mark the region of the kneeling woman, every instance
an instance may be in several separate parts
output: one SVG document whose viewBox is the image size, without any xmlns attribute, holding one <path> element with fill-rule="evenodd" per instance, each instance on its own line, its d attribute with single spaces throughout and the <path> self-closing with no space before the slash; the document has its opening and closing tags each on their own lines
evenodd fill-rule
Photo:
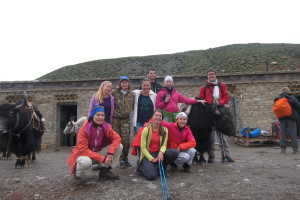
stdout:
<svg viewBox="0 0 300 200">
<path fill-rule="evenodd" d="M 101 165 L 99 176 L 99 179 L 107 179 L 114 180 L 119 179 L 119 176 L 110 171 L 112 165 L 114 167 L 118 165 L 120 156 L 123 148 L 119 134 L 115 132 L 109 124 L 104 121 L 105 117 L 104 108 L 100 106 L 96 105 L 92 108 L 92 113 L 88 120 L 84 122 L 78 133 L 77 140 L 77 144 L 68 159 L 68 163 L 70 167 L 71 174 L 74 174 L 74 179 L 79 181 L 82 176 L 84 171 L 85 170 L 89 169 L 92 165 L 97 163 Z"/>
<path fill-rule="evenodd" d="M 196 146 L 196 142 L 192 133 L 192 132 L 187 124 L 188 117 L 187 117 L 186 113 L 182 112 L 181 112 L 177 114 L 175 123 L 162 122 L 162 125 L 168 128 L 169 132 L 169 137 L 167 145 L 167 148 L 176 149 L 179 153 L 178 158 L 173 162 L 175 163 L 171 163 L 172 171 L 176 171 L 177 167 L 183 167 L 183 171 L 186 172 L 191 172 L 190 166 L 191 166 L 194 157 L 196 152 L 195 148 Z"/>
<path fill-rule="evenodd" d="M 161 124 L 163 116 L 162 111 L 156 109 L 152 118 L 152 124 L 144 128 L 141 137 L 141 153 L 140 158 L 141 164 L 140 162 L 139 170 L 144 177 L 149 180 L 153 180 L 157 177 L 158 173 L 158 164 L 161 160 L 165 169 L 169 164 L 174 162 L 177 158 L 179 152 L 175 149 L 166 149 L 167 145 L 168 137 L 168 129 L 162 126 Z"/>
</svg>

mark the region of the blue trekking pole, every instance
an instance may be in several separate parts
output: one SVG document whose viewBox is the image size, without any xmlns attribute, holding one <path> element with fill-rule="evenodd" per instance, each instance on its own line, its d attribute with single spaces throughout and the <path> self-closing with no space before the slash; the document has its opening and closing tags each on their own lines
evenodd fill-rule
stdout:
<svg viewBox="0 0 300 200">
<path fill-rule="evenodd" d="M 160 176 L 160 180 L 162 191 L 163 200 L 171 200 L 168 189 L 168 185 L 167 183 L 165 174 L 164 169 L 162 162 L 163 161 L 159 161 L 159 166 Z"/>
</svg>

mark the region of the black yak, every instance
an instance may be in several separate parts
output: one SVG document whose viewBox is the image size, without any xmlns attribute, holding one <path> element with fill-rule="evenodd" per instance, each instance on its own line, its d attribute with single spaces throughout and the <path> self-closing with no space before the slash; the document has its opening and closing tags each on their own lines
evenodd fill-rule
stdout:
<svg viewBox="0 0 300 200">
<path fill-rule="evenodd" d="M 211 150 L 212 137 L 211 136 L 214 127 L 215 130 L 226 135 L 231 136 L 235 135 L 235 128 L 232 120 L 232 116 L 228 107 L 220 107 L 209 104 L 202 105 L 202 103 L 192 104 L 188 116 L 188 125 L 189 125 L 197 143 L 196 149 L 200 155 L 200 160 L 197 160 L 197 156 L 195 161 L 200 162 L 206 162 L 203 156 L 204 152 Z"/>
<path fill-rule="evenodd" d="M 35 160 L 35 152 L 40 150 L 41 146 L 41 138 L 44 132 L 44 129 L 40 112 L 35 112 L 35 109 L 27 101 L 27 96 L 25 92 L 23 102 L 20 104 L 4 104 L 0 105 L 0 134 L 9 134 L 9 148 L 10 152 L 16 154 L 17 160 L 15 164 L 15 168 L 20 167 L 24 167 L 25 164 L 32 154 L 32 160 Z"/>
</svg>

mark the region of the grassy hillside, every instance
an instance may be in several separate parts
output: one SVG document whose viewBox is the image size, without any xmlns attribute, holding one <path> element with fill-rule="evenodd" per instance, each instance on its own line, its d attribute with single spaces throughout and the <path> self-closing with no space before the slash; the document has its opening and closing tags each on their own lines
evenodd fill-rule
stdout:
<svg viewBox="0 0 300 200">
<path fill-rule="evenodd" d="M 162 76 L 167 74 L 174 75 L 185 75 L 204 74 L 208 68 L 216 68 L 220 73 L 241 72 L 251 72 L 266 71 L 266 63 L 269 63 L 269 71 L 294 70 L 300 70 L 300 44 L 253 44 L 237 44 L 202 50 L 198 50 L 172 54 L 137 57 L 130 57 L 92 61 L 63 67 L 47 74 L 36 80 L 55 80 L 88 79 L 105 78 L 118 77 L 122 75 L 127 75 L 131 77 L 136 76 L 145 76 L 149 68 L 156 68 L 158 75 Z M 278 64 L 270 64 L 275 61 Z"/>
</svg>

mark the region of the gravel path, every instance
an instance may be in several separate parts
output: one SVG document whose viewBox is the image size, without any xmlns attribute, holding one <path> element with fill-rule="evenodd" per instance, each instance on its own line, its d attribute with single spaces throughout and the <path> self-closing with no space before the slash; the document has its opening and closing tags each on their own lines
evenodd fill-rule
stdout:
<svg viewBox="0 0 300 200">
<path fill-rule="evenodd" d="M 193 165 L 192 168 L 194 172 L 189 174 L 181 172 L 170 173 L 171 176 L 167 178 L 170 194 L 172 200 L 205 199 L 266 199 L 287 200 L 300 199 L 300 154 L 292 154 L 290 146 L 286 155 L 280 154 L 280 150 L 278 145 L 269 145 L 246 148 L 234 144 L 234 138 L 229 140 L 231 148 L 231 154 L 235 161 L 234 163 L 221 163 L 219 149 L 216 153 L 217 156 L 214 164 L 200 165 Z M 108 199 L 116 199 L 120 200 L 135 199 L 139 200 L 162 199 L 160 183 L 159 179 L 152 181 L 148 181 L 135 173 L 135 166 L 125 169 L 116 168 L 114 171 L 120 174 L 120 181 L 98 181 L 97 178 L 99 172 L 90 170 L 86 172 L 81 184 L 74 184 L 70 175 L 68 166 L 66 160 L 71 151 L 72 147 L 56 149 L 48 147 L 41 151 L 37 156 L 37 161 L 30 163 L 30 168 L 18 169 L 14 169 L 15 157 L 8 160 L 0 160 L 0 191 L 2 200 L 29 199 L 83 199 L 87 200 L 92 199 L 99 199 L 103 200 Z M 130 156 L 130 162 L 135 165 L 136 157 Z"/>
</svg>

